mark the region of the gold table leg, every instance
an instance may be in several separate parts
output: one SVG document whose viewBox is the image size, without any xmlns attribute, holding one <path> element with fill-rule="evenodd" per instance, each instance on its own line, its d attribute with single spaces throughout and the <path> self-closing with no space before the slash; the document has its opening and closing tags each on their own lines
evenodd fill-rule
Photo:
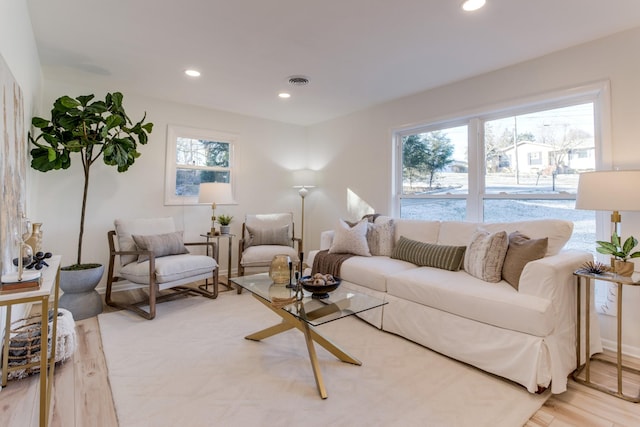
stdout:
<svg viewBox="0 0 640 427">
<path fill-rule="evenodd" d="M 303 333 L 307 347 L 316 383 L 320 395 L 324 400 L 328 397 L 319 365 L 315 348 L 313 342 L 317 343 L 343 362 L 358 365 L 362 364 L 358 359 L 354 358 L 328 339 L 320 334 L 307 323 L 299 319 L 284 309 L 273 307 L 270 302 L 254 294 L 255 298 L 272 311 L 282 318 L 282 322 L 244 337 L 247 339 L 257 341 L 270 337 L 289 330 L 295 328 L 299 330 Z"/>
</svg>

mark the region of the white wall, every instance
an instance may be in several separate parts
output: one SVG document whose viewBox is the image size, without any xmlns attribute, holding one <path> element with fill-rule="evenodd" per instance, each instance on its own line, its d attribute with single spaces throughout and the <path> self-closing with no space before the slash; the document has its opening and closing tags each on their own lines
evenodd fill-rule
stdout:
<svg viewBox="0 0 640 427">
<path fill-rule="evenodd" d="M 308 196 L 307 203 L 314 206 L 307 230 L 309 247 L 319 246 L 319 232 L 333 227 L 338 218 L 352 216 L 346 205 L 348 190 L 353 191 L 376 211 L 382 213 L 390 213 L 391 175 L 391 130 L 407 124 L 422 123 L 449 117 L 468 111 L 542 93 L 607 79 L 611 82 L 613 165 L 622 169 L 640 169 L 640 57 L 637 53 L 640 46 L 640 28 L 606 38 L 453 84 L 400 99 L 321 124 L 309 127 L 310 159 L 314 168 L 322 168 L 323 183 Z M 640 300 L 640 287 L 624 289 L 623 308 L 623 341 L 628 352 L 640 355 Z M 623 213 L 623 236 L 633 235 L 640 236 L 640 213 Z M 612 341 L 616 336 L 614 318 L 602 316 L 601 320 L 603 337 Z"/>
<path fill-rule="evenodd" d="M 25 125 L 30 124 L 34 106 L 38 103 L 41 87 L 41 70 L 31 24 L 27 8 L 26 0 L 0 0 L 0 52 L 22 90 L 24 103 Z M 13 309 L 12 316 L 14 320 L 24 317 L 26 306 L 20 306 Z M 4 331 L 5 310 L 3 306 L 0 311 L 0 337 Z M 31 206 L 27 206 L 27 213 L 31 212 Z"/>
<path fill-rule="evenodd" d="M 236 206 L 218 206 L 216 213 L 233 214 L 232 232 L 239 234 L 245 213 L 280 212 L 293 212 L 299 216 L 299 199 L 296 192 L 291 186 L 291 169 L 300 168 L 304 150 L 305 129 L 301 127 L 224 112 L 165 102 L 124 92 L 124 107 L 132 121 L 140 120 L 146 110 L 148 121 L 155 123 L 148 144 L 139 148 L 141 155 L 127 172 L 119 174 L 115 168 L 96 162 L 92 168 L 86 218 L 82 262 L 108 262 L 107 231 L 112 229 L 114 218 L 173 216 L 178 228 L 184 230 L 186 241 L 203 241 L 200 235 L 210 228 L 211 205 L 164 206 L 164 195 L 166 139 L 168 124 L 215 130 L 237 134 L 236 151 L 238 165 L 236 189 Z M 43 246 L 46 250 L 63 255 L 63 265 L 75 264 L 83 184 L 81 158 L 74 156 L 70 170 L 43 173 L 32 170 L 33 180 L 38 189 L 38 197 L 35 202 L 37 215 L 33 220 L 44 224 Z M 76 96 L 94 93 L 98 99 L 118 88 L 98 89 L 45 80 L 44 111 L 49 110 L 56 98 L 65 95 Z M 227 259 L 226 241 L 221 240 L 221 270 L 226 273 Z M 234 243 L 233 266 L 237 264 L 237 239 Z"/>
</svg>

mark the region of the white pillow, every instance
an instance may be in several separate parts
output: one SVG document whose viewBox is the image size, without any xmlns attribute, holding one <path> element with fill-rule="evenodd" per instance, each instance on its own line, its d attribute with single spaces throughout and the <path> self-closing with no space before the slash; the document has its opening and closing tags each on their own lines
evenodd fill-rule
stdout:
<svg viewBox="0 0 640 427">
<path fill-rule="evenodd" d="M 358 222 L 355 226 L 351 227 L 344 221 L 340 218 L 339 224 L 335 231 L 333 242 L 328 252 L 331 253 L 348 253 L 363 256 L 371 256 L 366 237 L 367 232 L 368 222 L 366 219 Z"/>
</svg>

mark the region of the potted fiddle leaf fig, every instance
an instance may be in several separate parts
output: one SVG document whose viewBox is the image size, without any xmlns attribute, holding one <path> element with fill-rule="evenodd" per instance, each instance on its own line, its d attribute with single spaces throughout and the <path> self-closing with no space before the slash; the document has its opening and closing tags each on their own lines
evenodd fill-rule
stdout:
<svg viewBox="0 0 640 427">
<path fill-rule="evenodd" d="M 628 261 L 628 259 L 640 257 L 640 251 L 631 252 L 638 245 L 638 241 L 635 237 L 631 236 L 622 243 L 620 238 L 615 231 L 611 238 L 611 242 L 603 241 L 599 241 L 595 242 L 600 246 L 595 249 L 598 253 L 610 255 L 614 258 L 612 264 L 614 271 L 618 274 L 625 276 L 631 276 L 634 270 L 634 263 Z"/>
<path fill-rule="evenodd" d="M 30 131 L 27 140 L 36 147 L 31 149 L 31 167 L 42 172 L 70 168 L 71 158 L 76 153 L 82 162 L 84 182 L 80 217 L 76 264 L 62 268 L 60 286 L 65 293 L 60 301 L 61 306 L 70 309 L 76 318 L 71 300 L 66 305 L 64 300 L 67 295 L 94 293 L 92 299 L 83 294 L 84 312 L 80 314 L 81 318 L 90 317 L 86 315 L 87 299 L 92 301 L 98 314 L 103 308 L 99 295 L 94 290 L 102 276 L 105 267 L 99 263 L 84 264 L 82 258 L 82 248 L 87 200 L 91 167 L 99 158 L 107 165 L 116 167 L 118 172 L 126 172 L 139 156 L 138 145 L 148 143 L 148 135 L 152 130 L 153 124 L 146 121 L 146 113 L 139 122 L 133 123 L 127 115 L 123 106 L 123 95 L 119 91 L 105 95 L 105 100 L 94 100 L 94 94 L 75 97 L 62 96 L 54 102 L 50 118 L 33 117 L 32 126 L 38 131 L 35 137 Z M 93 275 L 93 287 L 86 278 L 72 279 L 76 272 L 83 272 Z"/>
</svg>

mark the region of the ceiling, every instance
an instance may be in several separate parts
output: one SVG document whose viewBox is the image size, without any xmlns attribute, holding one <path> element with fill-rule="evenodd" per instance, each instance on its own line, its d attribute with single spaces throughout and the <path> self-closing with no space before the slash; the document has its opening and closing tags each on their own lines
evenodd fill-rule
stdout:
<svg viewBox="0 0 640 427">
<path fill-rule="evenodd" d="M 471 13 L 460 10 L 461 0 L 327 0 L 321 1 L 265 0 L 27 0 L 45 78 L 131 93 L 301 125 L 314 124 L 394 99 L 500 68 L 624 30 L 640 26 L 640 3 L 636 0 L 489 0 L 483 9 Z M 302 87 L 289 85 L 288 78 L 293 75 L 306 75 L 311 83 Z M 198 78 L 189 78 L 182 73 L 188 68 L 196 68 L 203 74 Z M 285 90 L 291 93 L 291 99 L 281 100 L 276 94 Z"/>
</svg>

